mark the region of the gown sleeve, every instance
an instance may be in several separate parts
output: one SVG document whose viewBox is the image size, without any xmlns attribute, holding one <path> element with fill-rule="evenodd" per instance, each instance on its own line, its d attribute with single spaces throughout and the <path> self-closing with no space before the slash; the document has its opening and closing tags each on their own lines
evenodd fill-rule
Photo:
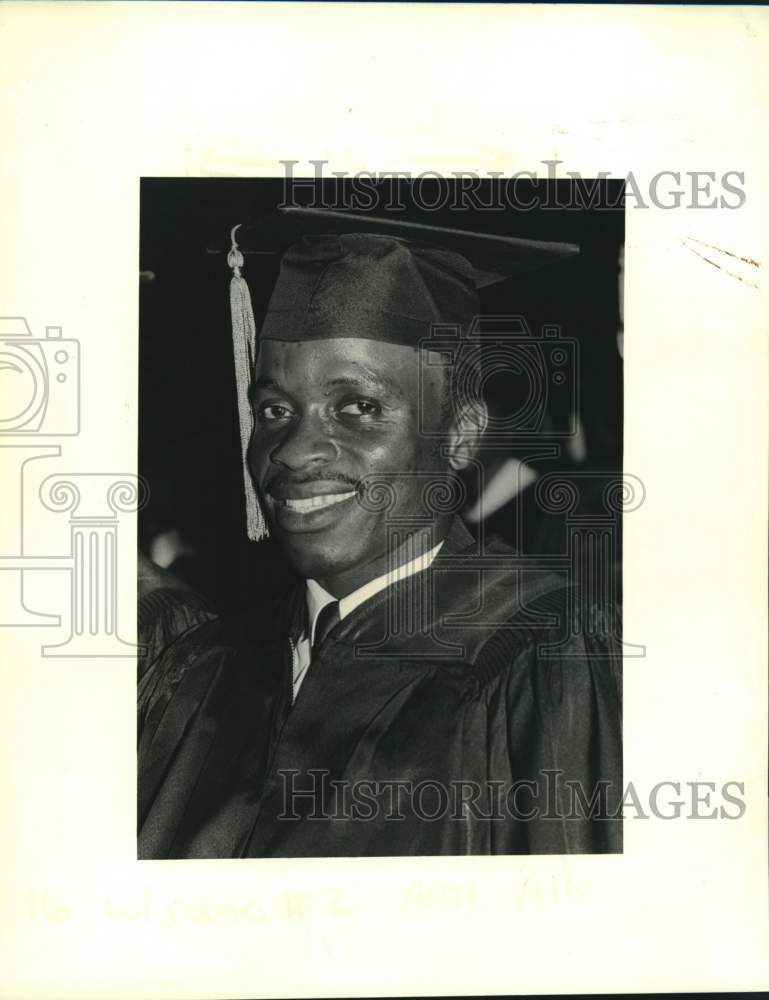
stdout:
<svg viewBox="0 0 769 1000">
<path fill-rule="evenodd" d="M 521 785 L 515 799 L 524 833 L 522 838 L 529 853 L 622 853 L 622 792 L 621 650 L 619 610 L 594 607 L 580 608 L 576 623 L 572 617 L 569 628 L 563 629 L 564 615 L 560 616 L 561 627 L 548 630 L 532 629 L 509 660 L 506 675 L 506 736 L 512 781 Z"/>
</svg>

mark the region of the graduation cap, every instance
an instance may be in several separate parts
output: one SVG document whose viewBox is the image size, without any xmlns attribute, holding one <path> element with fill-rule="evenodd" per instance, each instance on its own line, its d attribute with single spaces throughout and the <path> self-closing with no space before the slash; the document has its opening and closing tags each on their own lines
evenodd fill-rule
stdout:
<svg viewBox="0 0 769 1000">
<path fill-rule="evenodd" d="M 232 270 L 231 295 L 233 338 L 249 538 L 257 540 L 267 535 L 267 527 L 245 459 L 253 425 L 249 388 L 257 353 L 257 335 L 250 295 L 243 273 L 245 255 L 282 254 L 281 266 L 258 340 L 302 341 L 349 337 L 379 340 L 418 348 L 435 325 L 454 326 L 464 334 L 480 311 L 479 290 L 580 252 L 577 245 L 476 233 L 337 211 L 288 207 L 251 225 L 233 227 L 227 261 Z"/>
</svg>

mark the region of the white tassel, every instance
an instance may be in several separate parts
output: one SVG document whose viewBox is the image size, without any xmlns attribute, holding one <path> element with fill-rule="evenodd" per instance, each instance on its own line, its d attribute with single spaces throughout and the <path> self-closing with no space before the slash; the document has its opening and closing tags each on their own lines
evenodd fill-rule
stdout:
<svg viewBox="0 0 769 1000">
<path fill-rule="evenodd" d="M 268 529 L 247 464 L 247 451 L 253 428 L 253 418 L 249 395 L 250 384 L 255 360 L 256 330 L 248 284 L 241 274 L 244 260 L 235 240 L 235 233 L 239 226 L 234 226 L 231 235 L 232 244 L 227 260 L 233 271 L 230 287 L 234 361 L 241 443 L 246 510 L 247 531 L 249 539 L 258 541 L 268 536 Z"/>
</svg>

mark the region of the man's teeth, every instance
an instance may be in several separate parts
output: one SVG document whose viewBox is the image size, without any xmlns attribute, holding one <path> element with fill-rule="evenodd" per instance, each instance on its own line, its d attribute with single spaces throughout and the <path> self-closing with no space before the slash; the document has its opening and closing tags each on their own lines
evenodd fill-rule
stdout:
<svg viewBox="0 0 769 1000">
<path fill-rule="evenodd" d="M 290 510 L 302 513 L 330 506 L 355 496 L 355 491 L 345 493 L 326 495 L 321 495 L 303 499 L 286 499 L 284 502 L 285 506 Z"/>
</svg>

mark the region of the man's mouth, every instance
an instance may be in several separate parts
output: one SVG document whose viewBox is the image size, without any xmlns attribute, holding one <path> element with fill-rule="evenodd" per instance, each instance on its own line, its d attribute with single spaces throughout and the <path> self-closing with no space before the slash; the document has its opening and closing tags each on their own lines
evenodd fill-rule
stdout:
<svg viewBox="0 0 769 1000">
<path fill-rule="evenodd" d="M 305 513 L 329 507 L 356 496 L 356 490 L 342 493 L 317 495 L 304 498 L 288 498 L 276 501 L 279 505 L 289 510 L 299 513 Z"/>
</svg>

